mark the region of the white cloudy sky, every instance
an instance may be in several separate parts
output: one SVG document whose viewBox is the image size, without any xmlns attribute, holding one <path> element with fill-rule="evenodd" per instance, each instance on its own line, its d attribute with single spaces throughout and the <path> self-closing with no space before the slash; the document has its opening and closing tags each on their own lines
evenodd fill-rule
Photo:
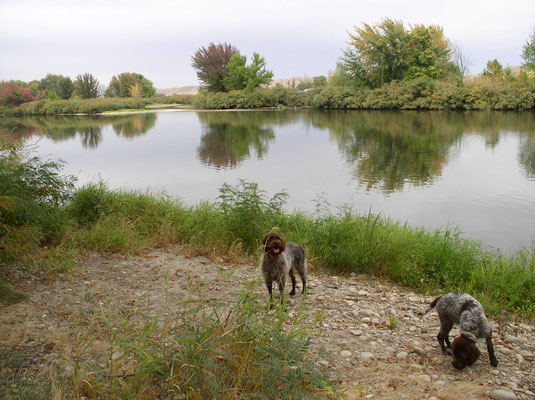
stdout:
<svg viewBox="0 0 535 400">
<path fill-rule="evenodd" d="M 264 57 L 277 78 L 325 75 L 334 68 L 348 37 L 347 32 L 363 22 L 373 23 L 387 17 L 410 23 L 438 24 L 444 27 L 446 36 L 459 45 L 472 61 L 470 72 L 480 73 L 488 60 L 496 58 L 504 65 L 520 65 L 522 47 L 535 27 L 535 0 L 452 0 L 448 1 L 416 0 L 273 0 L 269 1 L 241 0 L 90 0 L 0 0 L 0 80 L 18 79 L 26 81 L 43 78 L 49 72 L 73 77 L 80 73 L 91 72 L 106 85 L 114 74 L 125 72 L 138 72 L 151 79 L 158 88 L 197 85 L 196 73 L 190 66 L 193 51 L 212 42 L 231 42 L 246 56 L 258 51 Z"/>
</svg>

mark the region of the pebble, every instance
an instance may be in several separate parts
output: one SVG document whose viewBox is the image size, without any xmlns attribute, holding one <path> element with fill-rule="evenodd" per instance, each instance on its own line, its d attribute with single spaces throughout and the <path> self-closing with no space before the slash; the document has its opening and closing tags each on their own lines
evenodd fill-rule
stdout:
<svg viewBox="0 0 535 400">
<path fill-rule="evenodd" d="M 409 354 L 405 351 L 403 351 L 399 352 L 396 356 L 396 358 L 400 360 L 403 360 L 407 359 L 408 355 Z"/>
<path fill-rule="evenodd" d="M 348 358 L 352 356 L 352 353 L 350 351 L 344 350 L 340 352 L 340 355 L 345 358 Z"/>
<path fill-rule="evenodd" d="M 362 352 L 360 355 L 362 360 L 364 361 L 368 361 L 369 360 L 374 359 L 374 354 L 370 352 Z"/>
<path fill-rule="evenodd" d="M 431 377 L 428 375 L 426 374 L 421 375 L 417 376 L 418 381 L 424 382 L 428 383 L 431 382 Z"/>
<path fill-rule="evenodd" d="M 361 336 L 363 332 L 362 330 L 353 330 L 349 332 L 355 336 Z"/>
<path fill-rule="evenodd" d="M 517 397 L 514 392 L 504 389 L 499 389 L 493 391 L 489 393 L 490 398 L 496 400 L 515 400 L 518 398 Z"/>
<path fill-rule="evenodd" d="M 359 296 L 363 297 L 368 295 L 368 292 L 363 290 L 362 290 L 357 293 L 358 295 Z"/>
<path fill-rule="evenodd" d="M 365 317 L 361 319 L 362 324 L 363 323 L 368 324 L 371 322 L 371 318 L 367 317 Z"/>
</svg>

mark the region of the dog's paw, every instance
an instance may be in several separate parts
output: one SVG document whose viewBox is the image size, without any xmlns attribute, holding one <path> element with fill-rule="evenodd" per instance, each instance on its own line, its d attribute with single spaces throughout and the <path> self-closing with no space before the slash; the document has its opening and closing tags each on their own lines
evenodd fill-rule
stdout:
<svg viewBox="0 0 535 400">
<path fill-rule="evenodd" d="M 293 297 L 294 295 L 295 297 L 295 292 L 296 294 L 295 290 L 293 290 L 288 294 Z"/>
<path fill-rule="evenodd" d="M 498 362 L 495 358 L 494 360 L 491 360 L 490 363 L 493 367 L 497 367 L 498 366 Z"/>
<path fill-rule="evenodd" d="M 449 348 L 444 354 L 447 356 L 453 356 L 453 354 L 451 350 Z"/>
</svg>

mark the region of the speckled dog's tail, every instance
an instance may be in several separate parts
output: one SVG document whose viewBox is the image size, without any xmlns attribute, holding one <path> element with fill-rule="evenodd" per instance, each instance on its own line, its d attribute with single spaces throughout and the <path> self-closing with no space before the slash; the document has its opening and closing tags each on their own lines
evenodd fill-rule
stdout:
<svg viewBox="0 0 535 400">
<path fill-rule="evenodd" d="M 432 301 L 429 306 L 422 315 L 422 317 L 432 310 L 436 305 L 442 296 L 439 296 Z"/>
</svg>

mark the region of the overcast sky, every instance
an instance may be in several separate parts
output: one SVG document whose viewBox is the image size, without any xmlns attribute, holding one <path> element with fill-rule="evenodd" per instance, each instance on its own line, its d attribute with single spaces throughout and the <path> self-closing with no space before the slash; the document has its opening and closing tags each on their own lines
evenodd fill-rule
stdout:
<svg viewBox="0 0 535 400">
<path fill-rule="evenodd" d="M 42 78 L 48 73 L 67 75 L 74 79 L 78 73 L 91 72 L 106 86 L 113 75 L 123 72 L 138 72 L 154 82 L 157 88 L 197 85 L 196 73 L 191 66 L 191 56 L 195 50 L 212 42 L 230 42 L 248 57 L 258 51 L 277 78 L 326 75 L 333 69 L 348 39 L 347 32 L 364 23 L 375 23 L 386 17 L 402 20 L 406 25 L 417 23 L 442 25 L 448 38 L 459 45 L 472 62 L 470 73 L 480 73 L 488 60 L 496 58 L 505 66 L 520 65 L 522 47 L 535 27 L 535 0 L 476 0 L 425 1 L 417 0 L 331 0 L 327 1 L 283 0 L 260 1 L 208 0 L 173 1 L 169 0 L 93 0 L 89 1 L 47 0 L 0 0 L 0 80 L 18 79 L 25 81 Z"/>
</svg>

